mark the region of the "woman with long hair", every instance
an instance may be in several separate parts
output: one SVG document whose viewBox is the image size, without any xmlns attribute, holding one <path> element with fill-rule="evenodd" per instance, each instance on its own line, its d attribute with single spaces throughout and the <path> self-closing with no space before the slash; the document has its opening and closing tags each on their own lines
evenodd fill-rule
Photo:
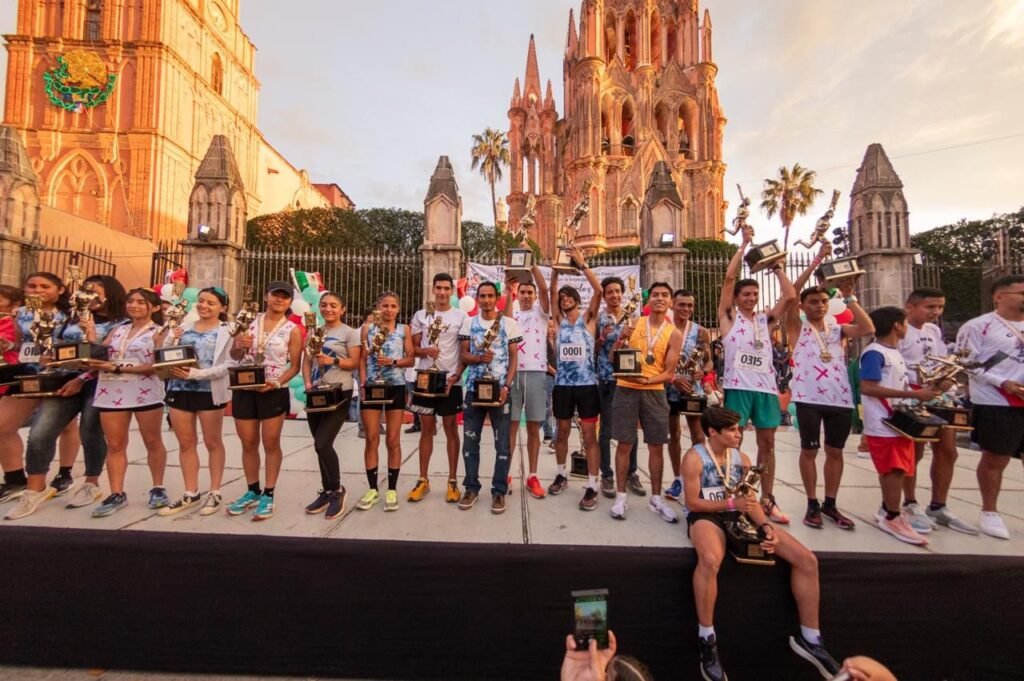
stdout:
<svg viewBox="0 0 1024 681">
<path fill-rule="evenodd" d="M 300 327 L 288 319 L 293 294 L 291 286 L 284 282 L 272 282 L 265 291 L 266 311 L 253 320 L 248 332 L 235 337 L 230 356 L 237 361 L 247 357 L 265 368 L 266 383 L 261 390 L 235 390 L 232 399 L 232 413 L 242 448 L 242 463 L 248 489 L 243 495 L 227 506 L 229 515 L 240 515 L 253 506 L 252 521 L 268 520 L 273 515 L 275 489 L 283 459 L 281 436 L 284 420 L 290 409 L 289 381 L 301 369 L 302 335 Z M 260 489 L 260 445 L 262 441 L 266 458 L 265 489 Z"/>
<path fill-rule="evenodd" d="M 321 477 L 321 489 L 314 501 L 305 507 L 306 513 L 313 514 L 324 512 L 327 519 L 338 518 L 345 511 L 346 489 L 341 483 L 340 465 L 334 442 L 347 417 L 353 391 L 353 371 L 360 366 L 361 342 L 359 331 L 349 326 L 343 321 L 346 311 L 345 302 L 338 293 L 326 292 L 320 296 L 319 310 L 326 327 L 325 342 L 319 355 L 312 357 L 307 353 L 303 362 L 303 376 L 307 392 L 319 385 L 326 385 L 340 393 L 339 405 L 334 410 L 325 412 L 307 412 L 307 422 L 314 441 Z"/>
<path fill-rule="evenodd" d="M 92 513 L 93 517 L 109 516 L 122 508 L 127 502 L 125 479 L 127 471 L 127 451 L 131 421 L 134 416 L 145 446 L 153 485 L 149 493 L 148 507 L 156 510 L 169 502 L 163 483 L 167 455 L 162 436 L 164 386 L 153 370 L 155 344 L 154 338 L 163 323 L 160 298 L 150 289 L 136 288 L 128 292 L 126 307 L 129 323 L 115 327 L 103 342 L 110 347 L 110 360 L 89 362 L 100 371 L 93 405 L 99 410 L 102 427 L 108 443 L 107 470 L 111 493 Z"/>
<path fill-rule="evenodd" d="M 388 474 L 388 489 L 385 496 L 384 511 L 396 511 L 399 505 L 397 491 L 401 460 L 400 436 L 405 406 L 405 381 L 404 370 L 415 362 L 412 334 L 408 325 L 398 323 L 397 319 L 400 307 L 399 297 L 395 292 L 385 291 L 378 299 L 377 309 L 380 314 L 380 322 L 364 325 L 361 331 L 361 345 L 367 349 L 360 360 L 361 412 L 365 434 L 364 460 L 369 488 L 359 501 L 357 509 L 368 510 L 380 501 L 378 486 L 378 452 L 380 441 L 380 425 L 382 413 L 386 421 L 386 439 Z M 378 378 L 387 382 L 387 404 L 366 404 L 366 382 Z M 377 353 L 369 352 L 378 333 L 385 341 Z"/>
<path fill-rule="evenodd" d="M 195 304 L 198 320 L 173 330 L 175 344 L 194 347 L 198 366 L 173 368 L 166 389 L 165 403 L 170 407 L 170 423 L 179 444 L 179 458 L 185 489 L 182 496 L 157 512 L 161 515 L 171 515 L 199 504 L 199 468 L 197 421 L 201 429 L 209 460 L 210 490 L 200 511 L 201 516 L 216 513 L 222 505 L 221 487 L 225 466 L 225 449 L 222 436 L 225 407 L 231 396 L 228 384 L 228 370 L 232 340 L 227 322 L 228 295 L 219 286 L 201 289 Z M 156 341 L 158 345 L 171 344 L 159 335 Z"/>
<path fill-rule="evenodd" d="M 13 520 L 31 515 L 41 503 L 53 497 L 57 491 L 53 488 L 47 488 L 45 478 L 54 452 L 47 458 L 44 452 L 25 461 L 23 444 L 18 431 L 44 400 L 40 398 L 14 397 L 18 387 L 13 385 L 8 394 L 0 398 L 0 462 L 5 474 L 4 484 L 0 488 L 0 502 L 18 498 L 20 503 L 4 517 Z M 35 272 L 26 277 L 23 288 L 24 295 L 39 297 L 40 309 L 37 313 L 26 305 L 18 309 L 15 319 L 18 340 L 20 344 L 18 361 L 25 374 L 36 373 L 42 369 L 42 350 L 34 341 L 31 330 L 37 314 L 51 314 L 55 324 L 54 335 L 67 318 L 69 307 L 68 295 L 62 280 L 55 274 L 48 272 Z M 71 397 L 82 390 L 84 377 L 69 381 L 59 390 L 62 395 Z"/>
</svg>

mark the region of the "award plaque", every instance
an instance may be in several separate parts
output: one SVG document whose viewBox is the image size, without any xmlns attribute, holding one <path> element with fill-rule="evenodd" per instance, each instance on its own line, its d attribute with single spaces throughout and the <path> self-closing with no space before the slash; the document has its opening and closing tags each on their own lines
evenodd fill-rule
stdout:
<svg viewBox="0 0 1024 681">
<path fill-rule="evenodd" d="M 413 391 L 413 395 L 424 397 L 437 397 L 445 395 L 447 391 L 447 386 L 448 372 L 438 369 L 432 368 L 417 370 L 416 375 L 415 387 Z"/>
<path fill-rule="evenodd" d="M 57 392 L 66 384 L 76 378 L 76 374 L 68 372 L 42 372 L 37 374 L 18 376 L 19 386 L 19 392 L 11 396 L 25 398 L 39 398 L 56 396 Z"/>
<path fill-rule="evenodd" d="M 365 396 L 363 400 L 363 404 L 376 405 L 386 405 L 393 401 L 388 395 L 388 384 L 383 378 L 377 378 L 376 379 L 368 380 L 364 388 Z"/>
<path fill-rule="evenodd" d="M 585 453 L 581 451 L 577 450 L 570 454 L 569 476 L 579 478 L 587 478 L 589 475 L 588 461 Z"/>
<path fill-rule="evenodd" d="M 703 395 L 684 396 L 678 403 L 680 406 L 680 413 L 687 415 L 691 415 L 700 416 L 707 408 L 707 397 Z"/>
<path fill-rule="evenodd" d="M 476 380 L 474 385 L 475 397 L 471 404 L 475 406 L 488 408 L 499 406 L 501 399 L 501 385 L 499 380 L 495 377 L 488 374 Z"/>
<path fill-rule="evenodd" d="M 947 422 L 943 427 L 955 430 L 971 431 L 973 428 L 970 423 L 970 410 L 966 408 L 943 404 L 934 406 L 929 403 L 926 407 L 927 411 Z"/>
<path fill-rule="evenodd" d="M 778 264 L 782 264 L 786 258 L 787 252 L 781 249 L 776 240 L 772 240 L 756 246 L 752 246 L 749 252 L 744 256 L 744 260 L 748 266 L 752 274 L 771 268 Z"/>
<path fill-rule="evenodd" d="M 522 283 L 533 283 L 532 273 L 533 261 L 533 252 L 527 248 L 512 248 L 508 250 L 505 267 L 505 272 L 507 277 L 511 277 Z"/>
<path fill-rule="evenodd" d="M 934 442 L 938 441 L 941 429 L 948 425 L 946 421 L 938 416 L 920 407 L 913 407 L 905 405 L 900 405 L 895 408 L 891 417 L 881 420 L 885 425 L 899 434 L 916 442 Z"/>
<path fill-rule="evenodd" d="M 234 390 L 258 390 L 266 387 L 266 370 L 264 366 L 250 365 L 238 365 L 240 366 L 230 367 L 228 371 L 229 377 L 229 389 Z"/>
<path fill-rule="evenodd" d="M 306 402 L 305 411 L 314 413 L 335 411 L 342 406 L 345 402 L 342 391 L 338 388 L 329 386 L 324 387 L 314 386 L 313 389 L 306 391 Z"/>
<path fill-rule="evenodd" d="M 851 256 L 826 261 L 819 266 L 815 273 L 818 280 L 826 284 L 833 284 L 840 281 L 847 280 L 855 280 L 867 273 L 860 268 L 857 258 Z"/>
<path fill-rule="evenodd" d="M 170 370 L 176 367 L 193 367 L 199 365 L 194 347 L 189 345 L 174 345 L 155 349 L 154 354 L 154 368 L 156 373 L 161 379 L 166 380 L 170 378 Z"/>
<path fill-rule="evenodd" d="M 86 362 L 90 360 L 105 361 L 109 359 L 110 350 L 109 346 L 97 343 L 86 342 L 54 344 L 53 349 L 53 359 L 49 362 L 48 367 L 58 368 L 75 371 L 85 368 Z"/>
<path fill-rule="evenodd" d="M 623 348 L 614 350 L 612 354 L 613 368 L 612 375 L 617 378 L 637 378 L 642 376 L 642 360 L 640 351 L 632 348 Z"/>
</svg>

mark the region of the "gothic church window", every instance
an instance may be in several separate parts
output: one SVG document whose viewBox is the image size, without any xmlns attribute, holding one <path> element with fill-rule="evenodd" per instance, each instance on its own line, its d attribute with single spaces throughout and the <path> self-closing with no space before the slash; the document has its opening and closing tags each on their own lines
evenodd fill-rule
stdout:
<svg viewBox="0 0 1024 681">
<path fill-rule="evenodd" d="M 661 40 L 661 18 L 655 10 L 650 16 L 651 26 L 650 44 L 651 54 L 650 62 L 655 69 L 660 69 L 662 65 Z"/>
<path fill-rule="evenodd" d="M 102 0 L 88 0 L 86 7 L 86 11 L 84 31 L 84 39 L 87 41 L 98 41 L 101 39 L 102 23 Z"/>
<path fill-rule="evenodd" d="M 610 12 L 606 14 L 604 31 L 605 39 L 605 55 L 607 63 L 611 63 L 617 53 L 618 43 L 617 26 L 614 14 Z"/>
<path fill-rule="evenodd" d="M 629 199 L 622 204 L 621 211 L 620 234 L 624 236 L 635 236 L 638 232 L 638 212 L 636 203 Z"/>
<path fill-rule="evenodd" d="M 223 65 L 219 54 L 214 53 L 212 61 L 211 76 L 211 87 L 218 95 L 223 95 Z"/>
<path fill-rule="evenodd" d="M 636 18 L 631 9 L 626 18 L 624 40 L 625 64 L 627 71 L 631 72 L 636 68 L 639 48 L 639 43 Z"/>
</svg>

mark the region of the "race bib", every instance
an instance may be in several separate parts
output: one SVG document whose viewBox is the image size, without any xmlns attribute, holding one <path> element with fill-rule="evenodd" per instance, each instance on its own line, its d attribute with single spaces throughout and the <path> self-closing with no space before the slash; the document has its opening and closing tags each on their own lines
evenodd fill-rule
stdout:
<svg viewBox="0 0 1024 681">
<path fill-rule="evenodd" d="M 568 343 L 559 345 L 559 362 L 584 362 L 586 354 L 586 349 L 584 344 L 577 344 Z"/>
<path fill-rule="evenodd" d="M 29 364 L 38 363 L 41 356 L 41 348 L 37 345 L 33 343 L 23 343 L 19 351 L 18 362 L 20 363 Z"/>
<path fill-rule="evenodd" d="M 724 486 L 718 486 L 714 487 L 705 487 L 701 489 L 702 499 L 710 501 L 724 501 L 728 498 Z"/>
<path fill-rule="evenodd" d="M 734 368 L 738 371 L 748 371 L 758 373 L 766 374 L 771 372 L 771 360 L 758 353 L 751 351 L 738 350 L 735 357 Z"/>
</svg>

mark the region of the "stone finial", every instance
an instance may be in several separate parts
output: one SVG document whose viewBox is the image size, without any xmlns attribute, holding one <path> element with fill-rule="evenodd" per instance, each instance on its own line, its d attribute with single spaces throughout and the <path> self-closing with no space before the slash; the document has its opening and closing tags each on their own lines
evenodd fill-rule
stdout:
<svg viewBox="0 0 1024 681">
<path fill-rule="evenodd" d="M 516 77 L 514 86 L 514 90 L 511 102 L 510 108 L 517 108 L 521 106 L 521 92 L 520 81 L 518 77 Z"/>
<path fill-rule="evenodd" d="M 567 55 L 575 55 L 578 44 L 578 37 L 574 17 L 573 9 L 570 8 L 566 46 L 566 51 Z"/>
<path fill-rule="evenodd" d="M 247 203 L 244 185 L 229 141 L 224 135 L 215 135 L 195 175 L 195 181 L 189 201 L 188 239 L 200 238 L 199 227 L 205 226 L 212 230 L 211 238 L 216 241 L 224 241 L 234 244 L 243 243 L 247 213 Z"/>
<path fill-rule="evenodd" d="M 228 138 L 223 135 L 214 135 L 204 158 L 195 174 L 196 182 L 223 182 L 233 189 L 243 187 L 240 172 Z"/>
<path fill-rule="evenodd" d="M 681 209 L 683 204 L 667 163 L 663 160 L 656 163 L 645 196 L 645 205 L 650 209 L 660 201 L 666 200 Z"/>
<path fill-rule="evenodd" d="M 526 73 L 524 84 L 524 94 L 528 99 L 531 93 L 539 100 L 541 95 L 541 88 L 534 35 L 531 33 L 528 50 Z"/>
<path fill-rule="evenodd" d="M 438 163 L 431 177 L 425 202 L 429 202 L 433 199 L 442 195 L 448 198 L 457 205 L 459 202 L 459 197 L 458 188 L 453 169 L 448 156 L 440 156 Z"/>
<path fill-rule="evenodd" d="M 858 169 L 851 196 L 870 189 L 902 189 L 903 185 L 880 143 L 872 143 L 867 149 L 861 165 Z"/>
<path fill-rule="evenodd" d="M 555 107 L 552 82 L 548 79 L 546 87 L 546 92 L 544 102 L 544 109 L 553 111 Z"/>
</svg>

